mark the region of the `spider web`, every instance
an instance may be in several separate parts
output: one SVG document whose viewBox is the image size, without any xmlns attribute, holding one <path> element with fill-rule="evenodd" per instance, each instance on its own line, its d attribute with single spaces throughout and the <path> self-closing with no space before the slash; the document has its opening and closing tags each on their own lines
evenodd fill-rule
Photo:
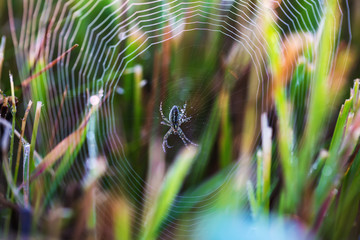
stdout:
<svg viewBox="0 0 360 240">
<path fill-rule="evenodd" d="M 149 145 L 152 135 L 161 140 L 168 128 L 158 126 L 160 121 L 159 104 L 163 102 L 164 115 L 168 116 L 170 108 L 174 105 L 182 106 L 187 102 L 187 114 L 193 120 L 181 126 L 190 140 L 200 144 L 201 135 L 208 126 L 211 112 L 224 82 L 229 82 L 232 120 L 241 122 L 248 99 L 256 100 L 256 120 L 266 109 L 267 95 L 272 86 L 269 59 L 269 48 L 274 47 L 266 38 L 262 23 L 267 16 L 274 20 L 274 30 L 283 44 L 291 38 L 290 33 L 309 33 L 316 39 L 315 33 L 324 25 L 321 20 L 325 10 L 323 1 L 305 0 L 263 1 L 146 1 L 76 0 L 62 1 L 44 1 L 24 0 L 21 27 L 17 29 L 16 59 L 21 79 L 25 79 L 76 44 L 80 45 L 31 83 L 30 91 L 25 91 L 24 102 L 38 100 L 43 102 L 42 119 L 39 135 L 45 145 L 54 138 L 52 147 L 68 136 L 77 128 L 88 111 L 90 96 L 99 96 L 103 102 L 99 110 L 95 113 L 96 119 L 94 134 L 87 147 L 82 148 L 68 175 L 63 180 L 63 184 L 73 181 L 81 182 L 86 168 L 86 160 L 92 155 L 104 156 L 109 167 L 103 185 L 127 197 L 133 210 L 135 227 L 140 228 L 142 207 L 148 203 L 148 194 L 153 187 L 145 179 Z M 173 204 L 162 238 L 169 239 L 179 230 L 187 236 L 192 233 L 199 218 L 197 214 L 211 215 L 213 211 L 213 201 L 221 188 L 221 184 L 217 189 L 199 196 L 187 197 L 180 195 Z M 173 136 L 169 138 L 169 145 L 175 145 L 165 156 L 169 165 L 183 145 L 179 138 Z M 185 221 L 178 222 L 176 211 L 182 211 L 183 204 L 196 203 L 196 214 L 187 211 L 190 217 Z M 139 112 L 125 102 L 136 100 L 136 94 L 141 94 Z M 131 162 L 135 152 L 139 152 L 143 162 Z M 341 31 L 331 38 L 332 44 L 337 44 Z M 294 102 L 306 102 L 306 96 L 296 96 Z M 235 171 L 233 167 L 226 175 L 228 180 Z M 342 27 L 344 9 L 339 6 Z M 126 130 L 133 125 L 139 124 L 140 129 Z M 255 133 L 254 144 L 259 140 L 260 133 Z M 43 149 L 44 155 L 51 146 L 47 145 Z M 295 115 L 295 121 L 301 121 L 302 117 Z M 135 164 L 144 164 L 141 171 Z M 236 68 L 240 71 L 225 75 Z M 303 69 L 298 69 L 298 74 L 305 74 Z M 241 128 L 233 130 L 235 134 L 241 132 Z M 53 137 L 54 125 L 58 126 Z M 255 85 L 255 92 L 249 89 Z M 253 97 L 245 95 L 250 91 Z M 301 59 L 293 63 L 295 67 Z"/>
</svg>

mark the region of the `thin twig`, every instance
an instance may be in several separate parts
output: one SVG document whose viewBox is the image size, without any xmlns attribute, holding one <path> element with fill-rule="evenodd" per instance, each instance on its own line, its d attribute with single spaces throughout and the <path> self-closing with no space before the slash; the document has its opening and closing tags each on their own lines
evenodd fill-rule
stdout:
<svg viewBox="0 0 360 240">
<path fill-rule="evenodd" d="M 39 76 L 44 72 L 53 67 L 56 63 L 62 59 L 69 53 L 77 47 L 80 45 L 76 44 L 73 46 L 58 57 L 53 61 L 51 62 L 44 68 L 37 73 L 31 76 L 26 79 L 21 83 L 22 87 L 24 87 L 28 86 L 31 82 L 33 80 Z"/>
<path fill-rule="evenodd" d="M 18 151 L 17 154 L 15 170 L 14 177 L 14 181 L 16 184 L 17 180 L 18 172 L 20 161 L 21 154 L 21 150 L 23 145 L 22 142 L 22 138 L 23 140 L 25 130 L 27 117 L 29 113 L 30 109 L 32 105 L 32 101 L 30 100 L 28 104 L 27 108 L 25 112 L 24 117 L 22 120 L 21 135 L 19 141 Z"/>
</svg>

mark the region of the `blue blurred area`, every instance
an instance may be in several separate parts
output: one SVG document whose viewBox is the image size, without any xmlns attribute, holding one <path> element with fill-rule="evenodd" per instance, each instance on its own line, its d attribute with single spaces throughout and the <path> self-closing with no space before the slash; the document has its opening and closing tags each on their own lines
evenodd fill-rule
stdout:
<svg viewBox="0 0 360 240">
<path fill-rule="evenodd" d="M 228 213 L 221 213 L 217 212 L 213 214 L 209 214 L 210 216 L 203 217 L 200 221 L 191 239 L 204 240 L 227 240 L 232 239 L 255 240 L 288 240 L 313 239 L 300 225 L 292 221 L 275 217 L 274 216 L 269 219 L 261 218 L 254 220 L 250 217 L 245 216 L 244 214 Z"/>
</svg>

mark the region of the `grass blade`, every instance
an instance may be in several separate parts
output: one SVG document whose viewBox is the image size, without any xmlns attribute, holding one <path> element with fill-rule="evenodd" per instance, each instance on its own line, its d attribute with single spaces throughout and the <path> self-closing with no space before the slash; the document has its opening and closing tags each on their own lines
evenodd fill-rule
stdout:
<svg viewBox="0 0 360 240">
<path fill-rule="evenodd" d="M 24 136 L 26 124 L 27 117 L 29 113 L 30 109 L 32 105 L 32 101 L 30 100 L 28 104 L 27 108 L 25 112 L 24 117 L 22 120 L 21 135 L 19 141 L 18 151 L 17 154 L 15 170 L 14 177 L 14 181 L 16 184 L 17 180 L 18 172 L 19 168 L 21 153 L 22 145 L 23 147 L 22 140 Z"/>
<path fill-rule="evenodd" d="M 155 204 L 152 209 L 148 212 L 145 223 L 143 226 L 140 239 L 156 239 L 158 235 L 159 228 L 162 222 L 166 217 L 170 209 L 171 205 L 180 189 L 185 178 L 185 177 L 189 171 L 194 159 L 196 151 L 193 147 L 189 147 L 189 148 L 182 151 L 178 156 L 174 163 L 168 171 L 166 175 L 160 190 L 156 198 Z"/>
<path fill-rule="evenodd" d="M 87 122 L 88 122 L 91 115 L 95 108 L 96 107 L 93 107 L 80 125 L 78 129 L 60 142 L 51 152 L 47 154 L 40 164 L 32 171 L 31 172 L 31 176 L 29 180 L 31 182 L 49 168 L 70 149 L 72 153 L 76 150 L 76 148 L 81 142 L 83 134 L 86 129 Z M 24 186 L 25 182 L 24 182 L 19 186 L 19 190 L 20 189 Z M 32 152 L 30 148 L 30 153 Z"/>
<path fill-rule="evenodd" d="M 12 122 L 11 135 L 10 150 L 9 155 L 10 153 L 9 160 L 9 166 L 10 172 L 12 169 L 13 150 L 14 148 L 14 138 L 15 126 L 16 106 L 14 92 L 14 86 L 13 77 L 11 73 L 9 73 L 11 89 L 12 99 Z M 10 191 L 9 187 L 8 189 L 7 196 L 9 196 Z"/>
<path fill-rule="evenodd" d="M 35 166 L 35 163 L 33 159 L 36 142 L 37 135 L 40 118 L 41 109 L 42 105 L 42 102 L 38 101 L 37 104 L 36 110 L 34 123 L 33 128 L 32 136 L 30 146 L 30 155 L 29 159 L 30 173 L 34 170 Z"/>
</svg>

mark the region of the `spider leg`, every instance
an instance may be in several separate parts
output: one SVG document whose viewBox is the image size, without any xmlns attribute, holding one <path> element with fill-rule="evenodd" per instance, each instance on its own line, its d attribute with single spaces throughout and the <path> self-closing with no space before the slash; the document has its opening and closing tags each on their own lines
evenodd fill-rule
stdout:
<svg viewBox="0 0 360 240">
<path fill-rule="evenodd" d="M 181 115 L 184 116 L 185 116 L 185 113 L 187 104 L 185 103 L 183 106 L 182 110 L 181 108 Z"/>
<path fill-rule="evenodd" d="M 169 123 L 171 122 L 167 119 L 163 113 L 162 108 L 162 102 L 160 102 L 160 113 L 162 118 L 165 122 Z"/>
<path fill-rule="evenodd" d="M 183 123 L 187 122 L 191 120 L 191 117 L 186 117 L 186 116 L 180 121 Z"/>
<path fill-rule="evenodd" d="M 183 107 L 183 109 L 181 109 L 181 114 L 180 123 L 184 123 L 189 121 L 191 118 L 192 117 L 187 117 L 185 113 L 187 104 L 185 103 Z"/>
<path fill-rule="evenodd" d="M 171 126 L 168 122 L 162 121 L 161 124 L 164 125 L 171 127 Z"/>
<path fill-rule="evenodd" d="M 196 144 L 189 140 L 185 135 L 181 128 L 179 127 L 177 131 L 178 131 L 178 135 L 181 139 L 185 145 L 185 146 L 189 145 L 186 143 L 189 143 L 195 146 L 198 146 L 198 144 Z"/>
<path fill-rule="evenodd" d="M 166 150 L 165 146 L 168 148 L 172 148 L 172 146 L 169 146 L 167 141 L 168 137 L 173 133 L 173 131 L 171 127 L 165 135 L 163 139 L 163 145 L 162 143 L 163 151 L 166 152 Z"/>
</svg>

